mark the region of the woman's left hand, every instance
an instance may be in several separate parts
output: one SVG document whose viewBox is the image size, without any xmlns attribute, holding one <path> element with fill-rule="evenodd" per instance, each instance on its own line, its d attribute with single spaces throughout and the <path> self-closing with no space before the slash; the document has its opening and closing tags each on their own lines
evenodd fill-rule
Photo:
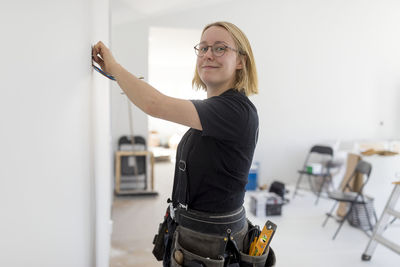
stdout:
<svg viewBox="0 0 400 267">
<path fill-rule="evenodd" d="M 92 48 L 92 59 L 97 63 L 98 63 L 103 71 L 111 75 L 113 75 L 112 69 L 117 63 L 108 47 L 104 45 L 104 43 L 100 41 Z"/>
</svg>

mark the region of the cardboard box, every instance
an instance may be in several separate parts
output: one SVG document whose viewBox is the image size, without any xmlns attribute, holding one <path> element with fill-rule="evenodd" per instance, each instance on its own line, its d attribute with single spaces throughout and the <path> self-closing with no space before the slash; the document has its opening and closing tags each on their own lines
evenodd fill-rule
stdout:
<svg viewBox="0 0 400 267">
<path fill-rule="evenodd" d="M 278 195 L 272 192 L 259 192 L 261 193 L 254 194 L 251 196 L 250 201 L 250 212 L 254 214 L 257 217 L 271 216 L 280 215 L 282 214 L 282 208 L 283 202 L 282 198 Z"/>
</svg>

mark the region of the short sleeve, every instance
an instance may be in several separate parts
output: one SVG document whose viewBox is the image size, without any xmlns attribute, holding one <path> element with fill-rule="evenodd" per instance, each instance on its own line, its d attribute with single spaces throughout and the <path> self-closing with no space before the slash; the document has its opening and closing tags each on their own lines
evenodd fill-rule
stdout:
<svg viewBox="0 0 400 267">
<path fill-rule="evenodd" d="M 204 100 L 192 100 L 193 103 L 198 113 L 202 125 L 203 131 L 202 136 L 209 136 L 224 140 L 235 141 L 242 140 L 243 132 L 248 127 L 249 109 L 248 105 L 239 99 L 234 97 L 215 96 Z"/>
</svg>

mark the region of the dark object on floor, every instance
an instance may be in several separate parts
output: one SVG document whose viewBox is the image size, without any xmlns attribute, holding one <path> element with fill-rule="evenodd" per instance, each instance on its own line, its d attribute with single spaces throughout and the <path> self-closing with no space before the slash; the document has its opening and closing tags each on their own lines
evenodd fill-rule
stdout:
<svg viewBox="0 0 400 267">
<path fill-rule="evenodd" d="M 271 192 L 275 193 L 282 198 L 283 202 L 283 204 L 287 204 L 285 203 L 289 202 L 289 199 L 285 199 L 285 194 L 287 194 L 290 192 L 285 188 L 285 184 L 281 182 L 277 181 L 275 181 L 271 183 L 269 190 L 269 192 Z"/>
<path fill-rule="evenodd" d="M 251 195 L 250 200 L 250 212 L 252 213 L 256 216 L 270 216 L 281 215 L 282 213 L 282 205 L 284 204 L 282 199 L 281 196 L 280 196 L 273 192 L 262 192 L 255 194 Z"/>
<path fill-rule="evenodd" d="M 267 201 L 265 209 L 267 211 L 265 212 L 266 216 L 273 216 L 282 215 L 282 207 L 283 203 L 282 200 L 275 198 L 268 198 Z"/>
</svg>

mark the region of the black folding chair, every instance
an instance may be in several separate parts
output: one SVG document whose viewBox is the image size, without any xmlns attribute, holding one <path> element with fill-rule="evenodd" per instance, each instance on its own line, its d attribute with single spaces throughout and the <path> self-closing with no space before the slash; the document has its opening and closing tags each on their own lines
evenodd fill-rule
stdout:
<svg viewBox="0 0 400 267">
<path fill-rule="evenodd" d="M 361 205 L 365 210 L 365 214 L 368 221 L 369 228 L 372 232 L 373 226 L 370 215 L 371 212 L 367 209 L 367 205 L 370 200 L 363 194 L 363 190 L 366 184 L 368 183 L 372 167 L 370 163 L 361 160 L 357 163 L 356 167 L 351 176 L 347 181 L 342 189 L 328 192 L 329 199 L 336 200 L 330 212 L 326 214 L 326 218 L 323 224 L 323 228 L 330 217 L 336 217 L 332 214 L 334 210 L 339 202 L 343 202 L 348 203 L 349 206 L 347 212 L 339 222 L 339 226 L 334 235 L 332 239 L 335 239 L 339 231 L 346 220 L 352 212 L 355 212 L 358 217 L 358 209 L 355 207 Z M 358 191 L 359 192 L 354 192 L 352 186 L 353 183 L 358 174 L 362 174 L 363 180 Z M 376 213 L 373 210 L 373 214 L 375 218 L 375 221 L 377 221 Z"/>
<path fill-rule="evenodd" d="M 333 150 L 331 147 L 327 146 L 316 145 L 311 148 L 307 156 L 302 169 L 298 171 L 299 175 L 294 192 L 293 197 L 295 197 L 300 186 L 303 177 L 305 174 L 308 178 L 311 190 L 316 191 L 317 197 L 315 204 L 317 204 L 320 197 L 323 189 L 327 182 L 330 183 L 332 179 L 332 176 L 330 172 L 330 169 L 336 166 L 333 161 Z M 320 173 L 314 173 L 307 170 L 307 167 L 311 164 L 310 160 L 314 155 L 325 156 L 327 157 L 326 161 L 321 163 L 323 167 Z M 311 180 L 312 178 L 321 180 L 321 184 L 315 189 L 314 183 Z"/>
</svg>

